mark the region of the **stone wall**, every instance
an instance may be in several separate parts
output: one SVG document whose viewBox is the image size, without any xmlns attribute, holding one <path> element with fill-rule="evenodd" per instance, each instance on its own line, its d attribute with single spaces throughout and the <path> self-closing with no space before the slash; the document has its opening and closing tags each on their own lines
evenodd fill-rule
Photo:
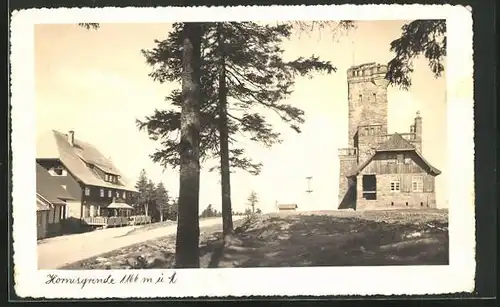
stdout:
<svg viewBox="0 0 500 307">
<path fill-rule="evenodd" d="M 355 67 L 348 70 L 348 85 L 349 125 L 348 132 L 349 146 L 354 146 L 354 136 L 359 126 L 378 124 L 382 125 L 382 134 L 387 134 L 387 120 L 388 114 L 387 91 L 388 83 L 385 79 L 386 66 L 372 63 Z"/>
<path fill-rule="evenodd" d="M 340 170 L 339 187 L 338 204 L 340 204 L 344 197 L 348 189 L 348 180 L 346 176 L 346 173 L 350 172 L 357 164 L 357 158 L 354 154 L 350 156 L 346 156 L 340 157 Z"/>
<path fill-rule="evenodd" d="M 407 208 L 420 209 L 436 208 L 435 192 L 408 193 L 400 192 L 394 192 L 390 190 L 390 181 L 393 175 L 389 174 L 376 174 L 377 182 L 377 200 L 367 200 L 363 198 L 362 175 L 359 175 L 357 180 L 359 183 L 357 189 L 357 210 L 366 210 L 400 208 L 400 209 Z"/>
</svg>

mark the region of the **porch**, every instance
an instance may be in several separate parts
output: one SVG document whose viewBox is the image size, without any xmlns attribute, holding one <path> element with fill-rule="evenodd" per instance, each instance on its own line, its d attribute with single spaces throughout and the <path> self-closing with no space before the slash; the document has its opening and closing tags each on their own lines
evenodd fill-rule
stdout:
<svg viewBox="0 0 500 307">
<path fill-rule="evenodd" d="M 144 215 L 131 215 L 133 207 L 127 204 L 119 202 L 114 202 L 105 207 L 90 205 L 87 212 L 85 205 L 84 210 L 85 214 L 82 218 L 82 224 L 94 227 L 102 227 L 106 228 L 111 227 L 119 227 L 131 225 L 138 225 L 151 223 L 151 217 Z"/>
</svg>

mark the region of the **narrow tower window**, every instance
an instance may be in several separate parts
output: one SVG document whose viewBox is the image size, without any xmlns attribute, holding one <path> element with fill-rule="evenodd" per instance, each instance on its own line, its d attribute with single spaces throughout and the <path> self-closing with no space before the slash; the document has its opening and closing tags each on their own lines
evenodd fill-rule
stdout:
<svg viewBox="0 0 500 307">
<path fill-rule="evenodd" d="M 360 93 L 359 97 L 359 101 L 362 102 L 362 95 Z"/>
<path fill-rule="evenodd" d="M 376 99 L 376 93 L 374 93 L 372 94 L 373 102 L 374 102 L 378 101 Z"/>
</svg>

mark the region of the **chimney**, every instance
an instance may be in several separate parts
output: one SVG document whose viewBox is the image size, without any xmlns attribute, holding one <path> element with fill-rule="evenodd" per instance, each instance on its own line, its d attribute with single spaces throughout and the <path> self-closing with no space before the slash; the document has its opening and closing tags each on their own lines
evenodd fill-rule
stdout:
<svg viewBox="0 0 500 307">
<path fill-rule="evenodd" d="M 416 115 L 414 124 L 415 134 L 415 139 L 418 145 L 417 144 L 417 148 L 421 153 L 422 149 L 422 119 L 418 110 L 416 113 Z"/>
<path fill-rule="evenodd" d="M 68 137 L 68 141 L 71 146 L 74 146 L 74 131 L 72 130 L 70 130 L 67 135 Z"/>
</svg>

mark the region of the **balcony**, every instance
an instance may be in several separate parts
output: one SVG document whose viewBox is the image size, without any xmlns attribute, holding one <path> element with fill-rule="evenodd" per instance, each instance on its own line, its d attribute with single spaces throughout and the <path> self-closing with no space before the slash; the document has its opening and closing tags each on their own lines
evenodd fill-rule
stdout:
<svg viewBox="0 0 500 307">
<path fill-rule="evenodd" d="M 357 154 L 357 148 L 340 148 L 338 152 L 338 155 L 341 156 L 356 156 Z"/>
</svg>

